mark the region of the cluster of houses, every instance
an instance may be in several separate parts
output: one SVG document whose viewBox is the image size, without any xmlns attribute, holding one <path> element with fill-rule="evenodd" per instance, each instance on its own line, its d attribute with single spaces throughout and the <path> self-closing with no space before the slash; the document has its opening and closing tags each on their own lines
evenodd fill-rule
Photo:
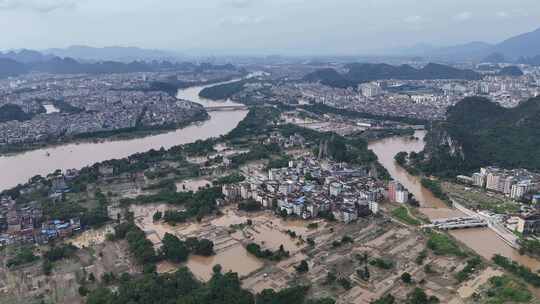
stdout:
<svg viewBox="0 0 540 304">
<path fill-rule="evenodd" d="M 296 133 L 287 137 L 282 136 L 281 133 L 277 132 L 272 132 L 264 141 L 263 143 L 267 145 L 270 144 L 277 144 L 282 147 L 285 148 L 300 147 L 304 147 L 306 143 L 306 139 L 297 133 Z"/>
<path fill-rule="evenodd" d="M 0 200 L 0 245 L 16 242 L 26 242 L 34 240 L 34 231 L 42 216 L 42 211 L 37 203 L 30 203 L 23 207 L 18 207 L 16 201 L 8 197 L 2 197 Z"/>
<path fill-rule="evenodd" d="M 81 229 L 81 224 L 78 218 L 69 219 L 68 221 L 56 220 L 45 221 L 39 203 L 33 202 L 19 206 L 16 201 L 9 197 L 2 197 L 0 200 L 0 246 L 12 244 L 37 243 L 44 244 L 54 239 L 68 237 Z"/>
<path fill-rule="evenodd" d="M 263 178 L 248 177 L 247 181 L 242 183 L 225 185 L 222 188 L 225 202 L 236 202 L 244 200 L 252 200 L 269 209 L 277 209 L 284 214 L 297 216 L 304 219 L 315 218 L 332 214 L 336 220 L 347 223 L 353 221 L 362 216 L 378 213 L 378 202 L 382 200 L 386 192 L 384 184 L 375 178 L 371 169 L 366 167 L 356 168 L 349 168 L 340 163 L 322 162 L 314 158 L 302 158 L 289 162 L 288 167 L 269 169 L 267 177 Z"/>
<path fill-rule="evenodd" d="M 71 236 L 75 232 L 81 229 L 80 219 L 75 218 L 64 221 L 58 219 L 49 221 L 44 219 L 41 204 L 36 201 L 25 203 L 20 203 L 8 196 L 4 196 L 0 198 L 0 246 L 18 243 L 46 243 L 53 239 Z M 53 202 L 60 200 L 63 194 L 69 192 L 68 181 L 77 176 L 78 170 L 67 170 L 65 174 L 58 174 L 47 177 L 50 183 L 49 196 Z M 38 191 L 45 187 L 43 183 L 39 182 L 35 182 L 20 190 L 21 194 L 34 191 Z"/>
</svg>

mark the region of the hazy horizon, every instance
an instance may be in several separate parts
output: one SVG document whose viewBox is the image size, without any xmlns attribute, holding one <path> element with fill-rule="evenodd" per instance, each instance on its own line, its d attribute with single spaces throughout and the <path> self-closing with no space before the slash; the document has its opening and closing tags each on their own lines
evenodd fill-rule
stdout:
<svg viewBox="0 0 540 304">
<path fill-rule="evenodd" d="M 158 2 L 147 0 L 130 1 L 118 0 L 113 3 L 102 0 L 0 0 L 0 26 L 9 30 L 0 44 L 0 49 L 37 49 L 62 48 L 74 45 L 86 45 L 95 47 L 118 46 L 130 46 L 190 53 L 207 52 L 218 54 L 346 55 L 381 54 L 393 49 L 410 47 L 419 44 L 430 44 L 436 46 L 446 46 L 477 41 L 496 43 L 514 35 L 534 30 L 540 26 L 540 1 L 523 0 L 518 4 L 504 0 L 450 1 L 403 0 L 369 0 L 365 1 L 347 0 L 228 0 L 184 1 L 163 0 Z"/>
</svg>

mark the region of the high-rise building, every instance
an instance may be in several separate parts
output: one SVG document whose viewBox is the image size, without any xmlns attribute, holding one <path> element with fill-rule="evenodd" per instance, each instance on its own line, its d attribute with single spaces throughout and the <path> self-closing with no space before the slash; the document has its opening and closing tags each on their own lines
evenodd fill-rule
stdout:
<svg viewBox="0 0 540 304">
<path fill-rule="evenodd" d="M 474 173 L 472 176 L 473 181 L 473 185 L 479 187 L 484 188 L 486 185 L 486 175 L 481 173 Z"/>
<path fill-rule="evenodd" d="M 373 214 L 377 214 L 379 210 L 379 208 L 378 203 L 374 201 L 370 201 L 369 204 L 369 209 Z"/>
<path fill-rule="evenodd" d="M 381 94 L 381 89 L 379 85 L 375 83 L 367 83 L 365 84 L 361 84 L 360 86 L 360 90 L 363 96 L 369 98 L 377 96 Z"/>
<path fill-rule="evenodd" d="M 399 194 L 401 192 L 406 191 L 402 185 L 399 182 L 395 181 L 391 181 L 388 186 L 388 200 L 391 202 L 398 202 L 398 194 L 402 196 L 404 195 L 403 193 Z M 408 191 L 407 193 L 407 199 L 408 197 Z"/>
<path fill-rule="evenodd" d="M 505 181 L 505 177 L 498 171 L 490 171 L 487 175 L 486 188 L 489 190 L 500 192 L 504 192 Z"/>
<path fill-rule="evenodd" d="M 517 228 L 516 230 L 524 235 L 534 234 L 540 232 L 540 215 L 536 214 L 532 214 L 534 215 L 523 216 L 518 218 Z"/>
<path fill-rule="evenodd" d="M 408 201 L 409 196 L 409 192 L 406 190 L 400 190 L 396 192 L 396 200 L 394 200 L 398 203 L 407 203 Z"/>
<path fill-rule="evenodd" d="M 507 195 L 509 195 L 511 194 L 513 185 L 517 182 L 515 177 L 511 176 L 509 176 L 505 178 L 504 182 L 504 186 L 503 193 Z"/>
<path fill-rule="evenodd" d="M 522 181 L 512 186 L 510 195 L 512 199 L 518 200 L 522 198 L 530 191 L 531 187 L 531 181 Z"/>
</svg>

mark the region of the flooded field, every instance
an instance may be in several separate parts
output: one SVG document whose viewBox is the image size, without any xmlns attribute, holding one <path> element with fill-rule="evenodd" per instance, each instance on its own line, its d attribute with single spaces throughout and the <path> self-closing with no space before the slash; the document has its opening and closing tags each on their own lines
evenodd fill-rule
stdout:
<svg viewBox="0 0 540 304">
<path fill-rule="evenodd" d="M 199 178 L 197 179 L 190 179 L 182 181 L 183 182 L 176 183 L 177 191 L 185 192 L 190 191 L 197 192 L 200 188 L 204 188 L 208 186 L 211 186 L 211 182 L 208 180 L 203 178 Z"/>
<path fill-rule="evenodd" d="M 285 220 L 277 217 L 270 212 L 247 213 L 238 211 L 233 206 L 222 209 L 223 215 L 203 220 L 201 223 L 191 222 L 174 226 L 161 222 L 154 222 L 152 217 L 155 212 L 181 208 L 163 204 L 152 204 L 148 205 L 132 205 L 129 210 L 134 213 L 136 224 L 143 230 L 156 249 L 160 247 L 162 239 L 166 233 L 173 234 L 182 239 L 189 237 L 205 238 L 214 242 L 215 255 L 208 257 L 190 255 L 186 265 L 200 280 L 208 280 L 212 274 L 213 265 L 220 264 L 225 271 L 237 272 L 241 276 L 245 276 L 259 269 L 264 265 L 264 261 L 258 259 L 246 251 L 245 246 L 250 243 L 254 242 L 265 248 L 272 250 L 277 250 L 282 246 L 293 255 L 298 252 L 307 245 L 299 239 L 300 235 L 304 240 L 310 235 L 316 233 L 325 227 L 324 222 L 318 222 L 319 229 L 308 229 L 307 226 L 311 221 L 291 220 Z M 159 273 L 175 271 L 180 266 L 169 262 L 162 262 L 157 265 Z M 291 237 L 286 231 L 294 231 L 297 237 Z M 246 224 L 249 218 L 252 222 L 251 226 Z"/>
<path fill-rule="evenodd" d="M 89 247 L 99 244 L 104 242 L 106 238 L 106 235 L 110 233 L 114 233 L 113 225 L 108 225 L 102 228 L 87 230 L 76 236 L 72 239 L 69 239 L 67 242 L 72 244 L 80 248 Z"/>
<path fill-rule="evenodd" d="M 235 245 L 217 253 L 216 255 L 208 257 L 198 256 L 190 256 L 187 263 L 188 268 L 193 272 L 196 277 L 204 281 L 208 281 L 212 275 L 212 267 L 217 264 L 221 265 L 224 272 L 232 271 L 237 272 L 240 277 L 246 276 L 262 267 L 264 264 L 255 257 L 247 252 L 242 245 Z"/>
<path fill-rule="evenodd" d="M 157 211 L 164 212 L 168 210 L 182 210 L 182 208 L 166 204 L 147 204 L 145 205 L 131 205 L 129 211 L 134 213 L 135 222 L 148 236 L 148 237 L 154 244 L 157 248 L 161 244 L 161 240 L 166 233 L 176 234 L 176 231 L 180 230 L 187 231 L 195 231 L 199 225 L 195 223 L 184 224 L 172 226 L 162 222 L 153 222 L 153 216 Z"/>
</svg>

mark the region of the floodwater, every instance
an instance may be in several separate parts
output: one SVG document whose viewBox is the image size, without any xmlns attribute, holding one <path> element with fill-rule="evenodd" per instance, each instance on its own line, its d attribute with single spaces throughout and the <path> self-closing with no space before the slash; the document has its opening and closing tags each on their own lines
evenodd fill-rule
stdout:
<svg viewBox="0 0 540 304">
<path fill-rule="evenodd" d="M 211 224 L 215 226 L 227 228 L 233 225 L 236 225 L 245 224 L 250 217 L 240 215 L 235 211 L 231 208 L 226 208 L 222 210 L 223 214 L 223 216 L 221 216 L 211 221 Z"/>
<path fill-rule="evenodd" d="M 246 249 L 242 245 L 238 244 L 238 245 L 233 246 L 226 249 L 213 256 L 208 257 L 191 255 L 188 260 L 187 265 L 189 269 L 193 272 L 196 277 L 202 280 L 207 281 L 211 278 L 213 270 L 212 269 L 214 265 L 218 264 L 222 266 L 222 271 L 226 272 L 230 271 L 237 272 L 240 277 L 245 276 L 257 270 L 264 265 L 262 262 L 252 255 L 248 253 Z"/>
<path fill-rule="evenodd" d="M 175 211 L 182 210 L 182 207 L 180 207 L 163 203 L 158 203 L 156 204 L 132 205 L 129 208 L 130 212 L 133 212 L 136 224 L 145 232 L 156 247 L 159 247 L 162 239 L 166 233 L 174 234 L 178 231 L 182 231 L 185 233 L 198 229 L 199 225 L 198 223 L 184 223 L 174 226 L 172 226 L 161 221 L 155 222 L 153 220 L 153 215 L 159 211 L 163 213 L 168 210 Z"/>
<path fill-rule="evenodd" d="M 380 162 L 388 171 L 393 178 L 403 184 L 416 198 L 420 203 L 421 207 L 418 209 L 431 219 L 458 216 L 462 216 L 462 213 L 449 207 L 443 202 L 437 198 L 427 189 L 421 186 L 421 178 L 411 175 L 394 161 L 394 157 L 398 152 L 403 151 L 409 152 L 413 151 L 418 152 L 424 148 L 424 141 L 425 131 L 417 131 L 415 135 L 419 140 L 410 139 L 407 137 L 393 137 L 380 140 L 370 143 L 369 147 L 378 157 Z M 487 259 L 491 259 L 493 255 L 498 254 L 508 257 L 534 270 L 540 269 L 540 261 L 524 255 L 520 255 L 518 251 L 509 246 L 492 231 L 488 228 L 479 228 L 477 229 L 471 229 L 455 230 L 450 232 L 454 237 L 468 246 L 480 255 Z"/>
<path fill-rule="evenodd" d="M 78 169 L 99 162 L 111 159 L 117 159 L 126 157 L 135 153 L 145 152 L 151 149 L 169 148 L 178 145 L 192 142 L 226 134 L 235 127 L 248 114 L 244 109 L 235 111 L 227 111 L 209 112 L 210 118 L 209 120 L 170 132 L 141 138 L 125 140 L 75 143 L 50 147 L 12 155 L 0 156 L 0 191 L 26 182 L 35 175 L 46 175 L 58 169 L 66 170 L 74 168 Z M 204 106 L 231 105 L 239 105 L 231 102 L 209 101 L 199 98 L 198 93 L 206 86 L 201 86 L 178 91 L 178 98 L 200 103 Z"/>
<path fill-rule="evenodd" d="M 241 278 L 259 269 L 264 265 L 264 261 L 257 258 L 247 252 L 244 245 L 254 242 L 266 249 L 278 250 L 281 245 L 293 255 L 301 250 L 306 244 L 297 244 L 300 238 L 292 238 L 285 232 L 290 229 L 305 239 L 312 233 L 324 228 L 324 222 L 317 221 L 319 227 L 315 229 L 308 229 L 307 225 L 312 221 L 303 221 L 297 220 L 289 221 L 278 218 L 270 212 L 265 211 L 253 213 L 238 211 L 233 205 L 222 209 L 223 215 L 214 218 L 206 219 L 201 223 L 189 222 L 173 226 L 167 224 L 161 221 L 155 223 L 152 218 L 155 212 L 179 208 L 164 204 L 130 205 L 130 211 L 134 213 L 136 224 L 147 234 L 147 238 L 153 243 L 157 250 L 161 245 L 161 241 L 165 233 L 171 233 L 182 239 L 189 237 L 208 238 L 214 242 L 215 255 L 208 257 L 191 255 L 185 264 L 194 274 L 198 279 L 206 281 L 211 278 L 214 265 L 220 264 L 225 272 L 230 271 L 237 272 Z M 160 262 L 158 266 L 158 272 L 172 272 L 182 265 L 168 262 Z M 233 232 L 229 229 L 234 225 L 245 224 L 248 219 L 252 219 L 252 226 L 246 226 Z"/>
<path fill-rule="evenodd" d="M 202 178 L 198 178 L 196 179 L 190 179 L 184 180 L 181 182 L 176 183 L 177 191 L 182 192 L 192 191 L 195 192 L 199 190 L 200 188 L 204 188 L 208 186 L 211 186 L 211 182 L 206 179 Z"/>
<path fill-rule="evenodd" d="M 110 233 L 114 233 L 113 225 L 106 225 L 106 226 L 96 229 L 87 230 L 75 236 L 74 238 L 66 240 L 67 243 L 70 243 L 79 248 L 90 247 L 97 244 L 104 242 L 106 238 L 106 235 Z"/>
</svg>

